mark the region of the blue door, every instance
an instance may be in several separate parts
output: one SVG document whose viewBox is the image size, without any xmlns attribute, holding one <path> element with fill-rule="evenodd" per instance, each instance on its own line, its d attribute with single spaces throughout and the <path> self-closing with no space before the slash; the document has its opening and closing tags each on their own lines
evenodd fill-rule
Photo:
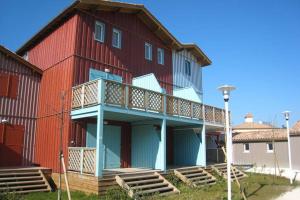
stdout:
<svg viewBox="0 0 300 200">
<path fill-rule="evenodd" d="M 121 140 L 121 128 L 120 126 L 104 125 L 104 131 L 103 142 L 105 146 L 105 168 L 108 169 L 116 168 L 120 168 L 120 160 Z"/>
</svg>

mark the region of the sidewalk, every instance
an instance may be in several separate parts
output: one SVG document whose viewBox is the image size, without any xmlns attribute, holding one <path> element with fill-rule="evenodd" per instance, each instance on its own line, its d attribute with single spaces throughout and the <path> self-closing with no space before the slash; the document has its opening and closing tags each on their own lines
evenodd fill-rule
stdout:
<svg viewBox="0 0 300 200">
<path fill-rule="evenodd" d="M 279 198 L 273 199 L 276 200 L 299 200 L 300 198 L 300 187 L 298 187 L 296 188 L 291 191 L 285 193 L 278 197 Z"/>
</svg>

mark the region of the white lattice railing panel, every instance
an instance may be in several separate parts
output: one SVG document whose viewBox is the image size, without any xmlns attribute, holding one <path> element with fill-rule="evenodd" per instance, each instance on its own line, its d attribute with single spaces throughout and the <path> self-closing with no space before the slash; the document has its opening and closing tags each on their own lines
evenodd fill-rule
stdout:
<svg viewBox="0 0 300 200">
<path fill-rule="evenodd" d="M 179 115 L 187 117 L 191 117 L 191 101 L 186 100 L 182 99 L 180 99 L 179 102 L 179 107 L 180 111 Z"/>
<path fill-rule="evenodd" d="M 224 124 L 224 116 L 223 109 L 217 108 L 213 108 L 215 109 L 214 113 L 215 111 L 215 116 L 214 114 L 215 117 L 215 121 L 214 119 L 215 122 L 220 124 Z"/>
<path fill-rule="evenodd" d="M 69 147 L 68 152 L 68 169 L 72 171 L 80 171 L 81 155 L 81 149 L 79 148 L 74 147 L 73 149 L 73 147 Z"/>
<path fill-rule="evenodd" d="M 88 173 L 93 174 L 95 173 L 96 163 L 96 149 L 94 148 L 85 148 L 87 149 L 83 149 L 83 159 L 82 170 L 84 173 Z"/>
<path fill-rule="evenodd" d="M 78 108 L 82 106 L 82 87 L 83 87 L 81 84 L 80 86 L 74 87 L 72 90 L 72 108 L 74 109 Z"/>
<path fill-rule="evenodd" d="M 127 105 L 131 108 L 136 108 L 145 109 L 145 90 L 141 88 L 134 87 L 130 86 L 132 87 L 129 87 L 129 105 Z"/>
<path fill-rule="evenodd" d="M 105 100 L 104 98 L 105 103 L 116 105 L 119 105 L 124 106 L 125 102 L 125 86 L 122 84 L 117 82 L 109 81 L 105 81 Z"/>
<path fill-rule="evenodd" d="M 178 115 L 178 99 L 172 96 L 167 96 L 167 114 L 172 115 Z"/>
<path fill-rule="evenodd" d="M 148 110 L 158 111 L 159 112 L 163 112 L 163 95 L 161 93 L 157 93 L 152 91 L 147 91 L 147 106 L 146 106 Z"/>
<path fill-rule="evenodd" d="M 202 119 L 203 119 L 203 105 L 199 103 L 193 103 L 192 106 L 193 114 L 193 118 Z"/>
<path fill-rule="evenodd" d="M 90 82 L 86 83 L 88 84 L 84 84 L 84 102 L 83 104 L 84 106 L 96 104 L 98 103 L 98 81 L 94 81 Z"/>
<path fill-rule="evenodd" d="M 205 105 L 205 112 L 204 110 L 205 116 L 204 114 L 205 118 L 205 121 L 212 122 L 214 122 L 214 108 L 211 106 Z"/>
<path fill-rule="evenodd" d="M 69 147 L 68 150 L 69 157 L 68 161 L 68 170 L 82 173 L 95 174 L 96 166 L 96 148 L 78 147 Z"/>
</svg>

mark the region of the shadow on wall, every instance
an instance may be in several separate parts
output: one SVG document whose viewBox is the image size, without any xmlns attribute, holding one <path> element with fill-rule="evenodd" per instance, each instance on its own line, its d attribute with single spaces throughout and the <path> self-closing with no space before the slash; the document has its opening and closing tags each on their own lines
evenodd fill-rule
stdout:
<svg viewBox="0 0 300 200">
<path fill-rule="evenodd" d="M 197 165 L 197 161 L 199 158 L 199 152 L 201 155 L 201 151 L 203 151 L 203 148 L 201 148 L 202 140 L 201 130 L 200 133 L 195 133 L 193 129 L 187 129 L 185 130 L 174 130 L 174 136 L 173 134 L 174 140 L 174 153 L 173 157 L 174 161 L 174 165 L 181 166 L 188 166 Z"/>
</svg>

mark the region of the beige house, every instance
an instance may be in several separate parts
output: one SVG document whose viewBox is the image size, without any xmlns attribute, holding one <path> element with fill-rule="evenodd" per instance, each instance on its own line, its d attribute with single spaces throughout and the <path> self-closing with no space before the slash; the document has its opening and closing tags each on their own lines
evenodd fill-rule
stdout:
<svg viewBox="0 0 300 200">
<path fill-rule="evenodd" d="M 258 123 L 253 122 L 253 114 L 247 114 L 245 118 L 245 122 L 237 126 L 233 127 L 233 164 L 240 165 L 246 165 L 253 166 L 261 168 L 275 168 L 275 166 L 281 168 L 288 168 L 288 154 L 287 133 L 285 128 L 277 128 L 268 124 Z M 300 170 L 300 158 L 297 152 L 299 152 L 300 140 L 300 120 L 292 127 L 291 132 L 291 139 L 292 168 L 295 170 Z"/>
</svg>

